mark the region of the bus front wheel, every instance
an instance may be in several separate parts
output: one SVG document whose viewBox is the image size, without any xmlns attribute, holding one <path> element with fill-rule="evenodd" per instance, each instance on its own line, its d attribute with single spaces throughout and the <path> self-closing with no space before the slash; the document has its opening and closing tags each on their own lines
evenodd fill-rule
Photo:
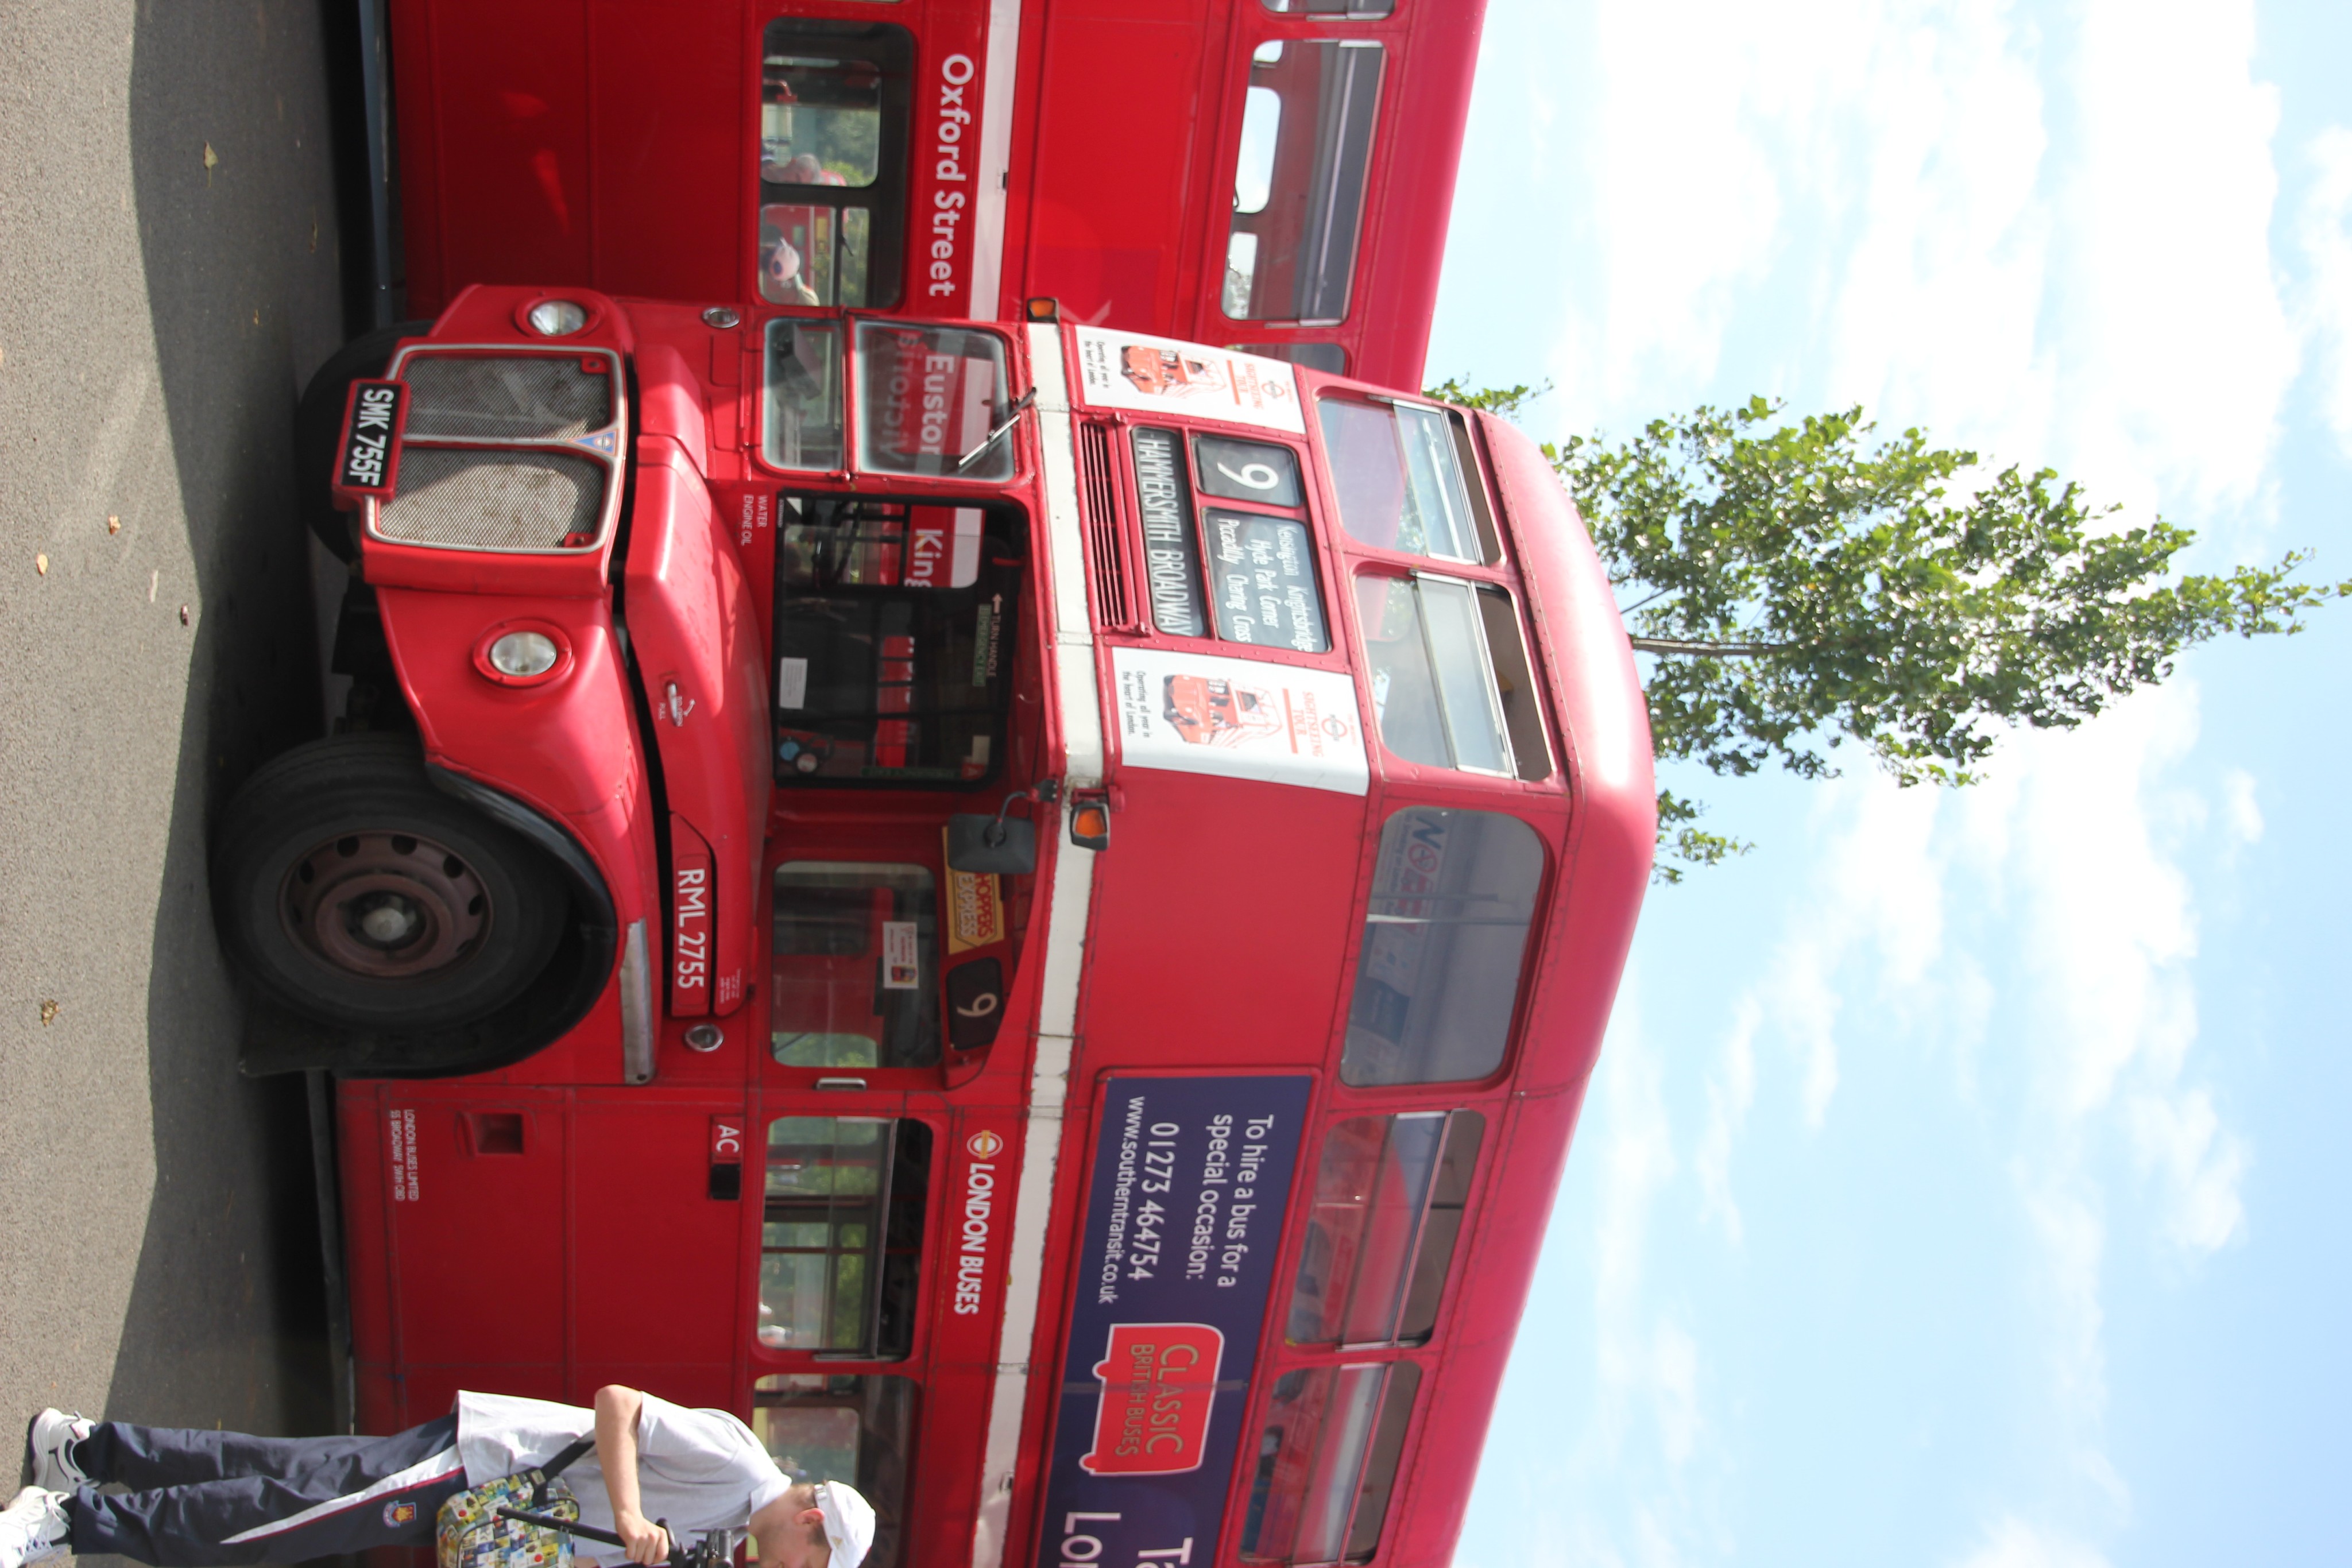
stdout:
<svg viewBox="0 0 2352 1568">
<path fill-rule="evenodd" d="M 372 1034 L 410 1034 L 457 1028 L 488 1019 L 523 994 L 547 967 L 563 931 L 569 899 L 560 872 L 539 848 L 430 784 L 413 738 L 358 734 L 311 744 L 285 754 L 258 769 L 227 805 L 215 841 L 213 875 L 225 943 L 252 984 L 289 1011 L 319 1025 Z"/>
</svg>

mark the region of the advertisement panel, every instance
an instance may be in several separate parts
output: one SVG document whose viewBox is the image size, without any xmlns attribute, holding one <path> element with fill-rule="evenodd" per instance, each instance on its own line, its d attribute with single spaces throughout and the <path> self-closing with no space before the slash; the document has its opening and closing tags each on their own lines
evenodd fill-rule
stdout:
<svg viewBox="0 0 2352 1568">
<path fill-rule="evenodd" d="M 1298 434 L 1305 433 L 1297 380 L 1289 363 L 1255 355 L 1125 331 L 1079 326 L 1076 330 L 1083 401 L 1090 405 L 1234 422 Z"/>
<path fill-rule="evenodd" d="M 1304 1076 L 1114 1078 L 1104 1088 L 1037 1562 L 1038 1568 L 1140 1568 L 1208 1561 L 1222 1527 L 1247 1405 L 1247 1390 L 1278 1260 L 1281 1226 L 1295 1171 L 1312 1080 Z"/>
<path fill-rule="evenodd" d="M 1120 754 L 1128 766 L 1257 779 L 1361 795 L 1368 790 L 1369 775 L 1355 685 L 1348 674 L 1170 650 L 1118 647 L 1112 664 L 1118 695 Z"/>
</svg>

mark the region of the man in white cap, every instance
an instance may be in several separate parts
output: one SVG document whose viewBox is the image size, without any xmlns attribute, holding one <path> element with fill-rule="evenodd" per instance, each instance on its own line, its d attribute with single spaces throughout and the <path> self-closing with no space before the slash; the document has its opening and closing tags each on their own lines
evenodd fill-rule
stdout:
<svg viewBox="0 0 2352 1568">
<path fill-rule="evenodd" d="M 26 1464 L 31 1482 L 0 1515 L 0 1568 L 22 1568 L 68 1553 L 114 1552 L 163 1568 L 297 1561 L 383 1545 L 428 1545 L 439 1505 L 457 1491 L 551 1462 L 567 1448 L 593 1437 L 593 1448 L 562 1472 L 581 1506 L 582 1522 L 619 1534 L 622 1547 L 577 1539 L 574 1552 L 583 1563 L 655 1564 L 669 1560 L 672 1540 L 724 1531 L 730 1549 L 747 1528 L 757 1541 L 759 1568 L 859 1568 L 874 1539 L 874 1511 L 854 1489 L 839 1481 L 793 1482 L 747 1426 L 728 1411 L 686 1408 L 617 1384 L 598 1390 L 593 1411 L 533 1399 L 462 1392 L 452 1415 L 394 1436 L 282 1439 L 91 1421 L 55 1409 L 39 1413 L 27 1428 Z M 116 1494 L 98 1490 L 110 1481 L 131 1489 Z"/>
</svg>

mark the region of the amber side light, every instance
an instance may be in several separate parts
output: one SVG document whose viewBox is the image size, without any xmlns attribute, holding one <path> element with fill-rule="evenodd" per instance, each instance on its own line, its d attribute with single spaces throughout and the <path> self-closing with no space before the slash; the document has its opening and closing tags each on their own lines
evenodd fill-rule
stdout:
<svg viewBox="0 0 2352 1568">
<path fill-rule="evenodd" d="M 1071 840 L 1076 845 L 1099 852 L 1108 849 L 1109 838 L 1109 810 L 1108 801 L 1082 798 L 1074 800 L 1068 821 Z"/>
<path fill-rule="evenodd" d="M 1034 297 L 1025 301 L 1027 319 L 1035 322 L 1058 322 L 1058 300 L 1051 297 Z"/>
</svg>

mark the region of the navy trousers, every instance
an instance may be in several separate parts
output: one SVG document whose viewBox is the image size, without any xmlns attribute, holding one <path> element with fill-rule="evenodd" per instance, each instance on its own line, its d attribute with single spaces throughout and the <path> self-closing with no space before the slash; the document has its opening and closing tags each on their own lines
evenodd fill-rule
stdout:
<svg viewBox="0 0 2352 1568">
<path fill-rule="evenodd" d="M 112 1552 L 163 1568 L 194 1568 L 262 1562 L 287 1563 L 375 1546 L 430 1544 L 439 1504 L 466 1485 L 452 1415 L 391 1437 L 266 1437 L 215 1431 L 149 1427 L 110 1422 L 98 1424 L 73 1453 L 93 1484 L 78 1489 L 69 1508 L 75 1554 Z M 103 1494 L 95 1488 L 110 1481 L 131 1489 L 121 1494 Z"/>
</svg>

